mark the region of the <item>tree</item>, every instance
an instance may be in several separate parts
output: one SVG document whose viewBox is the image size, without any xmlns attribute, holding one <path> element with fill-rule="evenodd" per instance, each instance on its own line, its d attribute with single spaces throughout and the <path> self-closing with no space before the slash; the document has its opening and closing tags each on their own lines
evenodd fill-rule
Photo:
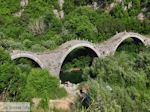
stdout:
<svg viewBox="0 0 150 112">
<path fill-rule="evenodd" d="M 1 62 L 0 67 L 0 92 L 1 96 L 3 93 L 4 95 L 3 99 L 7 101 L 8 100 L 15 101 L 20 99 L 21 95 L 22 89 L 24 86 L 25 82 L 25 78 L 24 74 L 22 74 L 20 69 L 15 65 L 11 61 L 9 54 L 4 49 L 0 48 L 0 64 Z"/>
</svg>

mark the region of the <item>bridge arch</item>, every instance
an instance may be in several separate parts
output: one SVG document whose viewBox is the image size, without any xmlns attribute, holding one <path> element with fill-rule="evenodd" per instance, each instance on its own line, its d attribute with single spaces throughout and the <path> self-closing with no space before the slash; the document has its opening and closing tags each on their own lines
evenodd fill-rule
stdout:
<svg viewBox="0 0 150 112">
<path fill-rule="evenodd" d="M 63 55 L 63 56 L 60 61 L 59 72 L 59 76 L 60 74 L 60 72 L 63 64 L 65 60 L 70 53 L 77 48 L 83 47 L 88 48 L 94 52 L 97 56 L 98 57 L 100 57 L 100 55 L 98 51 L 94 46 L 93 44 L 88 42 L 86 43 L 84 42 L 83 44 L 82 42 L 77 44 L 76 44 L 70 47 Z"/>
<path fill-rule="evenodd" d="M 11 57 L 12 61 L 13 60 L 20 58 L 27 58 L 32 60 L 38 64 L 41 68 L 44 68 L 45 67 L 41 61 L 38 57 L 32 54 L 26 53 L 15 53 L 17 54 L 12 54 Z"/>
<path fill-rule="evenodd" d="M 145 39 L 146 38 L 141 35 L 137 33 L 124 33 L 124 35 L 122 35 L 118 38 L 116 38 L 117 42 L 116 40 L 113 46 L 113 55 L 115 53 L 118 48 L 121 44 L 123 42 L 127 39 L 129 38 L 136 39 L 141 42 L 144 46 L 146 46 Z M 118 35 L 118 34 L 117 33 L 117 35 Z M 114 37 L 115 37 L 115 36 L 114 35 Z M 115 38 L 114 39 L 115 41 Z"/>
</svg>

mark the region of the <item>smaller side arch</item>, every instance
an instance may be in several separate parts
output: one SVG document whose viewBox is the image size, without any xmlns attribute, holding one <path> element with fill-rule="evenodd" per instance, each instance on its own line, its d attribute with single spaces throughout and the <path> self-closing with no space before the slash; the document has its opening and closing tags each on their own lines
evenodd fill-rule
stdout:
<svg viewBox="0 0 150 112">
<path fill-rule="evenodd" d="M 128 33 L 119 38 L 119 40 L 115 42 L 114 46 L 112 47 L 114 47 L 113 50 L 113 55 L 115 53 L 120 44 L 124 41 L 129 38 L 134 38 L 142 42 L 144 46 L 146 46 L 144 38 L 142 35 L 135 33 Z"/>
<path fill-rule="evenodd" d="M 71 52 L 72 51 L 77 48 L 81 47 L 85 47 L 90 49 L 94 51 L 97 56 L 97 57 L 101 57 L 100 56 L 99 52 L 95 49 L 94 45 L 93 45 L 89 43 L 81 43 L 77 44 L 69 48 L 64 54 L 60 61 L 59 70 L 58 74 L 60 74 L 61 68 L 63 64 L 63 63 L 66 58 Z"/>
<path fill-rule="evenodd" d="M 11 59 L 14 60 L 20 58 L 28 58 L 36 62 L 41 68 L 45 68 L 45 66 L 44 65 L 38 57 L 32 54 L 26 53 L 16 53 L 18 54 L 13 54 L 11 55 Z"/>
</svg>

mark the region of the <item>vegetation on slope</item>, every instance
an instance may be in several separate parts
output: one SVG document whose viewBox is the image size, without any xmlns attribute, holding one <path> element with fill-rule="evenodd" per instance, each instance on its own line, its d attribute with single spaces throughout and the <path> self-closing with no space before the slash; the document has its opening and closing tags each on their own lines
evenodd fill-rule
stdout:
<svg viewBox="0 0 150 112">
<path fill-rule="evenodd" d="M 27 67 L 23 69 L 20 69 L 24 67 L 21 67 L 20 67 L 13 63 L 10 58 L 9 53 L 4 50 L 5 49 L 0 48 L 0 71 L 0 96 L 2 101 L 31 101 L 31 99 L 36 97 L 46 99 L 44 98 L 49 98 L 53 99 L 62 97 L 66 95 L 66 91 L 62 88 L 59 87 L 59 80 L 51 75 L 49 73 L 47 70 L 42 70 L 37 68 L 33 69 L 29 69 L 28 70 L 29 66 L 25 66 Z M 55 91 L 59 91 L 59 93 L 57 92 Z"/>
<path fill-rule="evenodd" d="M 124 45 L 124 51 L 120 51 L 115 54 L 115 56 L 107 57 L 103 59 L 95 59 L 95 63 L 90 67 L 84 69 L 84 74 L 86 78 L 87 76 L 87 81 L 86 83 L 90 86 L 90 90 L 89 93 L 92 98 L 92 102 L 89 108 L 90 112 L 96 111 L 97 112 L 106 112 L 110 111 L 121 112 L 126 112 L 130 111 L 134 112 L 138 111 L 143 112 L 148 112 L 150 108 L 150 76 L 149 78 L 150 57 L 149 48 L 146 48 L 142 47 L 138 53 L 137 50 L 130 52 L 128 48 L 129 48 L 128 45 Z M 77 107 L 77 111 L 83 111 L 83 109 L 79 109 L 78 105 Z M 95 79 L 91 78 L 91 76 L 95 76 Z M 130 46 L 134 47 L 133 45 Z"/>
<path fill-rule="evenodd" d="M 49 0 L 30 0 L 28 5 L 25 8 L 23 13 L 21 17 L 14 17 L 14 13 L 18 12 L 21 9 L 19 0 L 18 1 L 14 0 L 8 1 L 0 0 L 0 11 L 1 9 L 0 16 L 0 36 L 1 40 L 0 45 L 8 50 L 13 49 L 19 49 L 37 51 L 43 51 L 49 49 L 53 49 L 65 42 L 72 39 L 79 38 L 83 39 L 87 39 L 94 42 L 99 42 L 107 39 L 114 35 L 116 32 L 120 32 L 125 30 L 132 31 L 144 34 L 148 34 L 150 30 L 150 22 L 148 18 L 142 21 L 138 21 L 137 15 L 141 12 L 143 8 L 148 7 L 149 1 L 136 0 L 132 3 L 132 7 L 124 12 L 124 6 L 118 4 L 110 13 L 106 13 L 105 9 L 113 0 L 107 1 L 98 2 L 99 8 L 96 10 L 86 5 L 92 5 L 92 1 L 88 1 L 84 0 L 80 1 L 76 0 L 71 1 L 65 0 L 64 7 L 63 7 L 65 14 L 65 19 L 60 19 L 55 16 L 52 9 L 59 9 L 58 3 L 54 0 L 53 1 Z M 128 5 L 129 1 L 125 1 L 124 5 Z M 145 15 L 149 16 L 147 13 Z"/>
<path fill-rule="evenodd" d="M 73 0 L 65 0 L 63 8 L 65 15 L 65 19 L 60 19 L 55 16 L 52 9 L 59 9 L 58 2 L 55 0 L 29 0 L 29 4 L 25 8 L 20 18 L 13 15 L 21 9 L 20 4 L 20 0 L 0 0 L 0 46 L 4 48 L 0 48 L 0 96 L 3 101 L 29 101 L 34 97 L 42 97 L 45 101 L 49 98 L 55 98 L 65 96 L 66 94 L 65 90 L 59 87 L 59 80 L 51 76 L 47 71 L 36 68 L 35 64 L 29 60 L 23 59 L 18 59 L 15 63 L 11 61 L 9 54 L 6 50 L 18 49 L 36 51 L 42 51 L 54 49 L 65 42 L 77 38 L 86 39 L 96 43 L 107 39 L 116 34 L 116 32 L 127 31 L 134 31 L 149 36 L 150 26 L 149 0 L 134 0 L 132 3 L 132 7 L 126 10 L 124 6 L 126 6 L 131 2 L 128 0 L 124 0 L 124 5 L 118 3 L 109 13 L 107 9 L 114 0 Z M 90 93 L 93 99 L 93 102 L 90 108 L 92 112 L 94 109 L 96 112 L 101 111 L 124 111 L 122 112 L 133 111 L 148 112 L 150 105 L 150 78 L 149 74 L 150 70 L 150 61 L 149 50 L 135 45 L 128 46 L 128 43 L 124 43 L 125 47 L 120 46 L 120 48 L 114 57 L 108 57 L 104 59 L 96 59 L 95 63 L 90 67 L 94 56 L 89 54 L 85 50 L 84 52 L 88 54 L 80 55 L 73 55 L 77 53 L 71 53 L 65 61 L 64 65 L 62 67 L 62 71 L 67 71 L 73 68 L 80 68 L 79 76 L 76 80 L 68 79 L 77 83 L 81 81 L 87 81 L 91 87 Z M 145 14 L 145 18 L 142 22 L 137 18 L 138 14 L 142 12 Z M 94 1 L 98 2 L 98 9 L 94 10 L 91 6 Z M 82 50 L 79 49 L 78 53 L 81 54 Z M 77 107 L 77 111 L 81 111 L 79 107 Z M 71 75 L 72 73 L 65 73 L 66 74 Z M 78 75 L 76 71 L 74 75 Z M 67 78 L 62 81 L 68 80 Z M 144 12 L 143 9 L 147 9 Z M 139 49 L 134 50 L 135 48 Z"/>
<path fill-rule="evenodd" d="M 92 66 L 91 66 L 85 62 L 91 62 L 89 61 L 95 57 L 93 57 L 87 58 L 86 56 L 81 58 L 75 58 L 75 55 L 70 55 L 69 59 L 73 58 L 73 61 L 68 60 L 68 63 L 64 63 L 64 67 L 61 67 L 65 70 L 68 70 L 74 67 L 79 67 L 82 69 L 82 73 L 80 73 L 80 76 L 74 76 L 74 72 L 69 72 L 69 75 L 73 76 L 72 77 L 70 78 L 66 77 L 67 79 L 71 81 L 75 79 L 77 77 L 76 79 L 84 81 L 83 83 L 90 85 L 90 89 L 89 93 L 92 99 L 92 102 L 89 108 L 90 112 L 96 111 L 97 112 L 103 112 L 112 111 L 121 112 L 133 111 L 148 112 L 150 108 L 150 101 L 149 103 L 150 97 L 150 79 L 149 74 L 150 58 L 149 48 L 144 47 L 142 43 L 138 42 L 139 43 L 132 41 L 134 40 L 130 38 L 125 41 L 118 47 L 117 51 L 114 56 L 108 57 L 101 59 L 95 58 L 93 63 Z M 77 104 L 76 111 L 83 111 L 82 107 L 78 105 Z M 70 54 L 77 54 L 75 51 Z M 78 75 L 77 72 L 75 72 L 75 75 Z M 81 49 L 77 49 L 79 50 L 83 53 Z M 83 60 L 85 59 L 86 61 Z M 79 66 L 82 65 L 84 66 Z M 86 109 L 85 112 L 87 111 Z"/>
</svg>

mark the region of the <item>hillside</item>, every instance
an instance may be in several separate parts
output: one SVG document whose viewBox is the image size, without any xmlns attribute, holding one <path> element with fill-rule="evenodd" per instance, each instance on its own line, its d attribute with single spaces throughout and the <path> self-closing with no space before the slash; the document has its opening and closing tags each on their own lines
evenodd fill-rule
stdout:
<svg viewBox="0 0 150 112">
<path fill-rule="evenodd" d="M 85 46 L 74 49 L 65 57 L 60 68 L 60 72 L 58 77 L 53 77 L 57 74 L 50 73 L 47 69 L 41 69 L 37 62 L 27 57 L 20 57 L 12 61 L 10 53 L 14 50 L 31 51 L 29 52 L 42 53 L 48 51 L 54 50 L 66 42 L 77 39 L 80 40 L 86 40 L 93 43 L 101 43 L 115 35 L 116 33 L 123 32 L 135 32 L 147 37 L 150 37 L 150 0 L 71 0 L 0 0 L 0 101 L 7 102 L 15 102 L 24 101 L 33 103 L 33 98 L 42 99 L 37 108 L 30 107 L 33 112 L 38 110 L 44 112 L 53 111 L 48 108 L 50 101 L 55 101 L 70 98 L 64 87 L 66 81 L 69 81 L 75 85 L 79 85 L 78 89 L 88 87 L 87 91 L 91 98 L 90 108 L 88 108 L 89 112 L 150 112 L 150 74 L 149 76 L 150 68 L 150 47 L 145 47 L 142 42 L 132 37 L 125 40 L 119 45 L 114 55 L 107 56 L 104 58 L 98 58 L 97 54 L 91 49 Z M 86 112 L 87 110 L 83 106 L 79 97 L 72 103 L 67 108 L 71 108 L 70 112 Z M 53 112 L 61 112 L 64 110 L 54 109 Z M 75 95 L 74 91 L 70 91 Z"/>
<path fill-rule="evenodd" d="M 43 51 L 49 49 L 53 49 L 65 42 L 69 40 L 76 39 L 76 38 L 87 39 L 94 42 L 99 42 L 111 37 L 117 32 L 125 31 L 132 31 L 147 35 L 150 30 L 149 0 L 136 0 L 132 2 L 125 0 L 126 1 L 118 0 L 110 0 L 106 1 L 100 0 L 101 1 L 93 0 L 71 0 L 73 1 L 67 0 L 28 0 L 13 0 L 9 1 L 1 0 L 0 3 L 0 36 L 1 40 L 0 45 L 9 50 L 12 49 L 19 49 L 37 51 Z"/>
</svg>

